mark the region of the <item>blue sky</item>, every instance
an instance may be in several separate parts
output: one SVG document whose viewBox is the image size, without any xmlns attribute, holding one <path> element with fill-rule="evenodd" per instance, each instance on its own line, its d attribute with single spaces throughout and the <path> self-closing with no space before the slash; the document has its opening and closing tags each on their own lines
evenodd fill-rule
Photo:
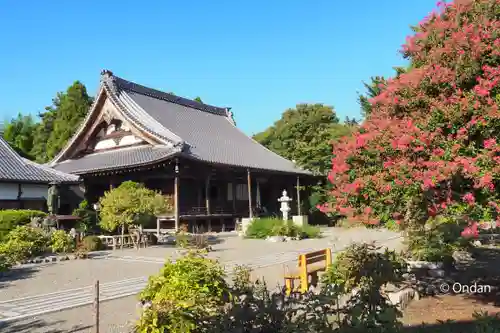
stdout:
<svg viewBox="0 0 500 333">
<path fill-rule="evenodd" d="M 49 104 L 57 92 L 64 90 L 75 80 L 82 81 L 93 96 L 97 90 L 100 71 L 105 68 L 126 79 L 183 96 L 192 98 L 199 96 L 208 104 L 232 107 L 238 126 L 248 134 L 259 132 L 278 120 L 285 109 L 304 102 L 319 102 L 334 106 L 340 118 L 360 116 L 356 91 L 362 91 L 362 82 L 375 75 L 393 75 L 392 67 L 406 63 L 397 52 L 410 32 L 409 25 L 415 24 L 435 8 L 435 1 L 423 0 L 344 1 L 324 0 L 225 1 L 221 0 L 165 1 L 12 1 L 0 0 L 0 118 L 10 118 L 19 112 L 36 114 Z"/>
</svg>

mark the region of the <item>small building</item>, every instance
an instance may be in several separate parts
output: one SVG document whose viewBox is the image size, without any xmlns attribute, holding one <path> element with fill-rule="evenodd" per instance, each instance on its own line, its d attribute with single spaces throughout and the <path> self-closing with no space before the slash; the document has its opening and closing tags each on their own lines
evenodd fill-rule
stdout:
<svg viewBox="0 0 500 333">
<path fill-rule="evenodd" d="M 292 162 L 272 152 L 246 135 L 236 127 L 230 108 L 213 106 L 180 97 L 128 81 L 116 76 L 108 70 L 101 72 L 101 82 L 97 96 L 83 123 L 66 146 L 50 164 L 55 170 L 81 176 L 84 180 L 87 198 L 92 204 L 107 190 L 127 180 L 131 180 L 143 183 L 150 188 L 175 197 L 175 213 L 171 218 L 177 229 L 182 221 L 208 221 L 224 223 L 239 217 L 254 217 L 258 212 L 279 213 L 278 199 L 284 189 L 297 200 L 299 193 L 296 189 L 298 184 L 305 185 L 313 179 L 311 173 L 298 167 Z M 295 202 L 293 214 L 300 210 Z"/>
<path fill-rule="evenodd" d="M 21 157 L 0 135 L 0 209 L 30 209 L 46 211 L 47 207 L 48 190 L 51 185 L 72 186 L 78 188 L 78 184 L 80 183 L 79 176 L 65 173 L 53 169 L 47 166 L 38 164 Z M 63 200 L 62 206 L 67 205 Z"/>
</svg>

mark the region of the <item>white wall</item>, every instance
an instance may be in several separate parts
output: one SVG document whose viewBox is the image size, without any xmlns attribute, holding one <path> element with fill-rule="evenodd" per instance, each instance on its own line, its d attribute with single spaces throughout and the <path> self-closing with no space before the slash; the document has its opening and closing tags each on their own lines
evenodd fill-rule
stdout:
<svg viewBox="0 0 500 333">
<path fill-rule="evenodd" d="M 22 184 L 21 189 L 22 191 L 21 198 L 27 199 L 28 198 L 47 198 L 48 194 L 48 185 L 32 184 Z M 0 200 L 16 200 L 18 197 L 18 183 L 0 183 Z"/>
<path fill-rule="evenodd" d="M 48 190 L 49 186 L 47 185 L 31 184 L 22 184 L 22 194 L 21 198 L 47 198 L 48 196 Z"/>
<path fill-rule="evenodd" d="M 13 200 L 17 199 L 18 195 L 18 184 L 12 183 L 0 183 L 0 200 Z"/>
</svg>

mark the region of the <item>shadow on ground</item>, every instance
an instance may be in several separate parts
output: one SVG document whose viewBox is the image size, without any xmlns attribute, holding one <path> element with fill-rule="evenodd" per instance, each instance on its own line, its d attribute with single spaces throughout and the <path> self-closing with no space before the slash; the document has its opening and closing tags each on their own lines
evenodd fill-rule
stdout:
<svg viewBox="0 0 500 333">
<path fill-rule="evenodd" d="M 40 269 L 40 266 L 33 267 L 27 266 L 22 266 L 20 267 L 15 267 L 8 271 L 3 273 L 2 274 L 0 278 L 0 288 L 3 288 L 8 287 L 9 283 L 18 280 L 26 279 L 29 278 Z"/>
<path fill-rule="evenodd" d="M 24 320 L 2 323 L 0 323 L 0 332 L 30 333 L 31 332 L 58 333 L 66 333 L 89 332 L 87 331 L 93 327 L 83 325 L 75 326 L 69 329 L 62 329 L 56 328 L 65 322 L 63 321 L 58 321 L 46 322 L 48 321 L 33 319 L 35 320 Z"/>
<path fill-rule="evenodd" d="M 459 333 L 482 332 L 500 332 L 500 320 L 492 320 L 488 321 L 476 320 L 469 320 L 467 321 L 445 322 L 441 323 L 411 326 L 407 326 L 403 328 L 402 333 Z"/>
</svg>

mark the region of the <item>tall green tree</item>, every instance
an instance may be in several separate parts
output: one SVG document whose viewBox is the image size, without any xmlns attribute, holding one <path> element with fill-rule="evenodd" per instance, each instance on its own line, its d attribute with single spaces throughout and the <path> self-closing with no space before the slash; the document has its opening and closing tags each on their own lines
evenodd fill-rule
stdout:
<svg viewBox="0 0 500 333">
<path fill-rule="evenodd" d="M 340 123 L 332 107 L 317 103 L 318 104 L 299 104 L 293 109 L 286 110 L 282 115 L 281 119 L 274 123 L 275 124 L 262 132 L 255 135 L 254 139 L 276 153 L 288 159 L 295 161 L 297 165 L 313 172 L 319 175 L 324 175 L 331 166 L 331 156 L 332 150 L 331 141 L 337 139 L 350 133 L 350 128 Z"/>
<path fill-rule="evenodd" d="M 369 100 L 374 97 L 378 96 L 382 92 L 381 85 L 386 83 L 385 77 L 380 76 L 371 77 L 371 82 L 367 83 L 363 82 L 364 87 L 367 93 L 363 94 L 358 94 L 358 101 L 360 105 L 361 109 L 361 114 L 365 119 L 371 114 L 372 106 Z"/>
<path fill-rule="evenodd" d="M 34 139 L 34 135 L 33 135 L 36 125 L 31 115 L 26 116 L 19 113 L 18 116 L 5 124 L 3 134 L 4 139 L 22 156 L 26 158 L 32 158 L 31 151 L 33 147 Z"/>
<path fill-rule="evenodd" d="M 46 112 L 39 114 L 40 120 L 35 130 L 34 135 L 34 144 L 32 149 L 31 154 L 37 162 L 42 163 L 48 162 L 51 158 L 49 156 L 47 148 L 47 143 L 52 132 L 54 128 L 54 122 L 56 118 L 57 114 L 55 109 L 51 106 L 46 108 Z"/>
<path fill-rule="evenodd" d="M 203 103 L 202 99 L 198 96 L 199 97 L 194 98 L 194 101 L 196 101 L 200 103 Z"/>
<path fill-rule="evenodd" d="M 88 95 L 86 88 L 81 82 L 76 81 L 64 92 L 60 92 L 53 100 L 53 105 L 46 108 L 46 112 L 40 115 L 41 121 L 35 132 L 35 143 L 32 152 L 38 162 L 45 162 L 49 161 L 55 157 L 73 135 L 86 115 L 94 99 Z"/>
</svg>

